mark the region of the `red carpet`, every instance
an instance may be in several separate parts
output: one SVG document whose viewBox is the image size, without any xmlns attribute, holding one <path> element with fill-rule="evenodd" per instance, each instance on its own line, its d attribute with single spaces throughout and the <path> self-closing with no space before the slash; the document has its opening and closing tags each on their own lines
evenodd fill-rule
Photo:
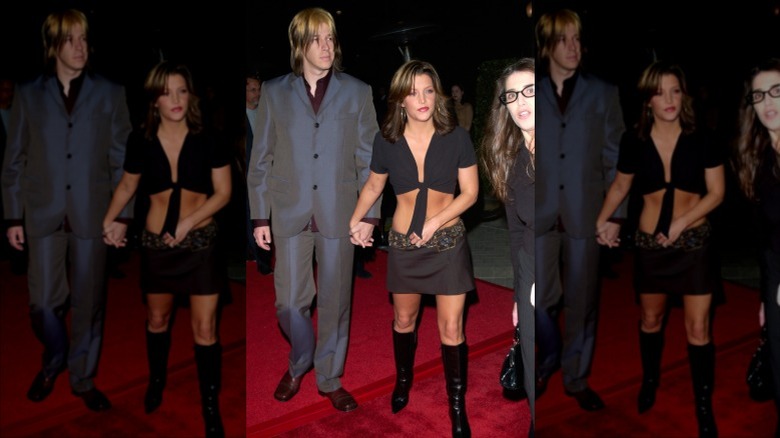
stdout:
<svg viewBox="0 0 780 438">
<path fill-rule="evenodd" d="M 391 334 L 392 308 L 385 287 L 386 253 L 377 250 L 377 260 L 366 264 L 366 269 L 374 275 L 371 279 L 355 279 L 350 344 L 342 383 L 357 399 L 361 406 L 357 411 L 346 414 L 336 411 L 327 400 L 317 394 L 313 371 L 306 375 L 299 393 L 292 401 L 281 403 L 272 398 L 272 392 L 286 368 L 289 345 L 283 338 L 275 317 L 272 276 L 262 276 L 248 268 L 247 334 L 247 436 L 282 436 L 287 433 L 315 436 L 394 436 L 387 431 L 395 431 L 396 436 L 441 436 L 450 433 L 434 306 L 425 306 L 419 330 L 419 345 L 416 360 L 416 378 L 409 406 L 395 417 L 390 413 L 389 396 L 393 386 L 394 372 Z M 477 289 L 468 307 L 465 328 L 470 350 L 469 389 L 467 395 L 467 405 L 474 436 L 516 436 L 508 429 L 527 430 L 530 419 L 526 402 L 512 402 L 502 398 L 497 376 L 503 357 L 511 342 L 511 320 L 512 292 L 508 289 L 478 280 Z M 380 429 L 372 423 L 381 419 Z"/>
<path fill-rule="evenodd" d="M 44 402 L 34 403 L 26 399 L 27 388 L 40 368 L 41 347 L 33 335 L 28 316 L 28 297 L 26 276 L 11 275 L 8 261 L 0 262 L 0 276 L 3 280 L 0 296 L 0 315 L 2 319 L 0 338 L 0 436 L 152 436 L 183 437 L 202 436 L 203 432 L 193 351 L 193 341 L 188 309 L 180 309 L 173 330 L 172 348 L 169 361 L 169 379 L 161 408 L 150 416 L 143 413 L 143 398 L 148 374 L 146 362 L 144 326 L 146 315 L 138 285 L 138 262 L 136 254 L 132 254 L 130 260 L 120 267 L 129 277 L 120 280 L 111 279 L 109 283 L 103 349 L 95 384 L 111 399 L 114 408 L 102 413 L 94 413 L 86 408 L 81 400 L 71 396 L 67 372 L 59 375 L 53 392 Z M 245 288 L 243 283 L 231 282 L 232 302 L 223 308 L 220 335 L 224 347 L 223 382 L 221 404 L 226 432 L 231 436 L 243 436 L 245 429 Z"/>
<path fill-rule="evenodd" d="M 591 413 L 581 410 L 573 399 L 564 395 L 560 372 L 554 375 L 545 394 L 537 402 L 536 431 L 539 437 L 587 436 L 628 437 L 639 436 L 692 437 L 697 435 L 693 396 L 687 357 L 685 333 L 681 308 L 673 308 L 666 331 L 666 345 L 663 353 L 661 385 L 658 391 L 656 404 L 648 413 L 637 414 L 636 399 L 641 381 L 641 364 L 639 356 L 637 327 L 639 315 L 631 283 L 632 260 L 629 253 L 614 269 L 621 275 L 616 280 L 605 279 L 602 290 L 595 357 L 589 383 L 605 400 L 606 409 Z M 716 379 L 713 399 L 714 409 L 721 437 L 771 437 L 775 423 L 774 403 L 756 403 L 748 397 L 745 374 L 750 357 L 758 344 L 758 291 L 731 283 L 725 283 L 726 303 L 718 308 L 713 326 L 716 349 Z"/>
</svg>

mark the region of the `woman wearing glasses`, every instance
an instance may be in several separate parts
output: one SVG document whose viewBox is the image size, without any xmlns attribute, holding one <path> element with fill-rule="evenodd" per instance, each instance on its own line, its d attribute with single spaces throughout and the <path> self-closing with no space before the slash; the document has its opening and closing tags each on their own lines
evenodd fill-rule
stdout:
<svg viewBox="0 0 780 438">
<path fill-rule="evenodd" d="M 416 323 L 420 308 L 422 294 L 435 295 L 439 331 L 453 437 L 467 437 L 471 435 L 465 408 L 467 349 L 463 328 L 463 315 L 466 293 L 474 289 L 473 270 L 461 214 L 474 204 L 478 190 L 478 175 L 474 150 L 468 134 L 446 109 L 446 99 L 437 71 L 428 63 L 414 60 L 406 63 L 397 70 L 391 82 L 388 99 L 388 112 L 374 141 L 370 176 L 362 190 L 350 224 L 353 244 L 371 246 L 371 235 L 360 235 L 358 224 L 382 193 L 386 182 L 390 182 L 396 195 L 397 203 L 388 237 L 389 243 L 387 286 L 392 295 L 394 312 L 393 341 L 397 378 L 390 405 L 395 414 L 408 404 L 417 342 Z"/>
<path fill-rule="evenodd" d="M 494 103 L 490 113 L 481 152 L 483 167 L 492 185 L 495 194 L 505 205 L 510 234 L 510 245 L 514 276 L 515 303 L 513 307 L 512 320 L 514 325 L 520 324 L 522 358 L 524 371 L 524 384 L 533 420 L 535 411 L 534 346 L 534 313 L 531 296 L 534 279 L 534 194 L 535 168 L 534 160 L 535 148 L 535 64 L 533 58 L 523 58 L 505 68 L 496 83 Z M 533 436 L 533 421 L 528 435 Z"/>
<path fill-rule="evenodd" d="M 659 382 L 661 357 L 663 346 L 663 322 L 670 299 L 683 299 L 689 359 L 693 383 L 700 436 L 718 436 L 712 408 L 711 397 L 714 378 L 714 346 L 711 340 L 709 315 L 714 292 L 718 290 L 719 278 L 713 264 L 710 242 L 711 227 L 706 216 L 721 203 L 724 195 L 724 169 L 722 152 L 704 132 L 695 129 L 691 98 L 688 93 L 683 71 L 677 66 L 658 61 L 645 68 L 638 85 L 642 101 L 642 110 L 636 130 L 625 135 L 621 144 L 617 175 L 608 192 L 597 222 L 597 239 L 600 244 L 612 247 L 619 244 L 617 239 L 610 240 L 605 232 L 606 222 L 635 184 L 643 200 L 636 236 L 635 271 L 634 281 L 641 308 L 639 333 L 643 378 L 638 398 L 639 414 L 653 407 Z"/>
<path fill-rule="evenodd" d="M 780 413 L 780 58 L 771 58 L 753 68 L 745 84 L 746 105 L 741 109 L 741 131 L 738 143 L 738 162 L 737 173 L 740 186 L 748 199 L 757 203 L 765 238 L 761 239 L 765 244 L 761 266 L 762 286 L 762 315 L 767 327 L 770 346 L 770 361 L 774 377 L 774 388 L 775 402 Z M 780 420 L 776 429 L 775 436 L 780 436 Z"/>
</svg>

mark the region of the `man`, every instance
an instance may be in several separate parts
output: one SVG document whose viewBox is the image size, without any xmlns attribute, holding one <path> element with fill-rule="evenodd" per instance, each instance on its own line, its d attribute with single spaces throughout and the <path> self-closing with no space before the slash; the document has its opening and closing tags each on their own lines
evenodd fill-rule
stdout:
<svg viewBox="0 0 780 438">
<path fill-rule="evenodd" d="M 254 135 L 254 125 L 257 115 L 257 111 L 261 90 L 261 83 L 259 75 L 253 73 L 246 76 L 246 122 L 247 126 L 246 137 L 246 150 L 247 170 L 248 168 L 248 161 L 251 155 L 252 146 Z M 254 240 L 252 224 L 250 220 L 250 210 L 248 198 L 246 204 L 247 232 L 247 252 L 250 257 L 256 261 L 257 270 L 265 275 L 273 273 L 271 251 L 260 248 Z"/>
<path fill-rule="evenodd" d="M 110 401 L 95 386 L 93 381 L 101 348 L 103 323 L 106 250 L 102 237 L 102 222 L 110 201 L 113 189 L 120 181 L 126 142 L 131 126 L 123 88 L 87 71 L 89 54 L 87 18 L 81 11 L 69 10 L 48 15 L 42 27 L 47 73 L 18 88 L 12 108 L 2 179 L 3 199 L 5 216 L 11 223 L 6 234 L 12 247 L 21 251 L 25 242 L 29 250 L 28 284 L 30 295 L 30 314 L 35 334 L 44 345 L 43 366 L 30 387 L 27 397 L 36 403 L 44 400 L 51 392 L 58 374 L 67 367 L 73 394 L 82 398 L 89 410 L 100 411 L 110 408 Z M 72 312 L 70 342 L 65 322 L 68 301 Z M 116 222 L 111 228 L 122 237 L 127 226 Z"/>
<path fill-rule="evenodd" d="M 566 394 L 575 398 L 582 408 L 589 411 L 603 409 L 604 403 L 588 385 L 587 379 L 592 361 L 597 319 L 598 264 L 599 248 L 595 238 L 595 224 L 606 190 L 614 178 L 620 139 L 625 128 L 617 88 L 581 71 L 580 18 L 571 10 L 561 10 L 540 16 L 536 31 L 542 61 L 548 66 L 548 75 L 537 80 L 537 125 L 538 131 L 536 197 L 536 276 L 537 282 L 536 335 L 539 351 L 537 358 L 537 397 L 545 390 L 547 380 L 557 367 L 561 366 Z M 565 331 L 561 356 L 559 345 L 561 336 L 555 321 L 561 297 L 565 308 Z M 609 223 L 610 233 L 618 234 L 620 228 L 617 223 Z"/>
<path fill-rule="evenodd" d="M 254 236 L 260 248 L 268 250 L 272 235 L 276 253 L 275 278 L 276 306 L 279 323 L 291 343 L 289 365 L 274 394 L 276 400 L 287 401 L 297 393 L 305 373 L 313 364 L 319 393 L 328 398 L 336 409 L 348 412 L 358 407 L 356 401 L 342 386 L 339 378 L 343 369 L 348 341 L 354 249 L 349 237 L 349 221 L 356 204 L 359 191 L 368 178 L 373 140 L 378 130 L 371 89 L 368 85 L 340 71 L 341 51 L 331 13 L 319 8 L 301 10 L 291 21 L 289 28 L 292 73 L 265 82 L 259 102 L 248 179 L 251 215 L 255 223 Z M 317 257 L 317 309 L 318 321 L 316 347 L 309 309 L 315 294 L 312 262 Z M 358 230 L 359 239 L 369 239 L 379 214 L 377 202 Z"/>
</svg>

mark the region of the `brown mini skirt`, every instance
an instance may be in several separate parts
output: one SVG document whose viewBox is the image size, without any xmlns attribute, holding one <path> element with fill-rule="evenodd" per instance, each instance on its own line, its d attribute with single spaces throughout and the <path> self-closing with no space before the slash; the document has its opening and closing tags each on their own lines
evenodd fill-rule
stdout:
<svg viewBox="0 0 780 438">
<path fill-rule="evenodd" d="M 475 288 L 471 256 L 465 232 L 465 226 L 461 220 L 455 225 L 437 230 L 429 241 L 423 246 L 419 248 L 411 243 L 408 237 L 391 229 L 388 235 L 389 247 L 387 277 L 387 289 L 393 293 L 414 293 L 436 295 L 456 295 L 466 293 Z"/>
<path fill-rule="evenodd" d="M 678 295 L 706 295 L 716 291 L 720 280 L 710 242 L 711 227 L 709 223 L 705 223 L 700 226 L 684 230 L 672 246 L 665 248 L 658 244 L 653 235 L 638 230 L 636 234 L 635 277 L 634 282 L 637 293 L 662 293 Z"/>
<path fill-rule="evenodd" d="M 170 293 L 180 295 L 209 295 L 221 292 L 224 287 L 226 278 L 219 266 L 216 248 L 217 227 L 215 221 L 205 226 L 191 231 L 179 245 L 172 248 L 165 244 L 160 235 L 144 230 L 141 236 L 142 251 L 141 264 L 141 288 L 144 293 Z"/>
</svg>

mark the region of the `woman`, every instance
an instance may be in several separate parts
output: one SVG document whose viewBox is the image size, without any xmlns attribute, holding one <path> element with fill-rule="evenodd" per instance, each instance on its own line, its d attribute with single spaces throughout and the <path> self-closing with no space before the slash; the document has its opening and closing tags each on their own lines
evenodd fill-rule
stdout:
<svg viewBox="0 0 780 438">
<path fill-rule="evenodd" d="M 762 287 L 762 315 L 768 329 L 770 361 L 773 372 L 775 402 L 780 413 L 780 338 L 780 58 L 771 58 L 753 68 L 745 84 L 746 105 L 741 110 L 741 131 L 738 143 L 738 162 L 737 173 L 740 186 L 748 199 L 757 203 L 761 220 L 765 245 L 762 249 L 763 257 L 761 265 Z M 780 436 L 780 420 L 776 429 L 775 436 Z"/>
<path fill-rule="evenodd" d="M 609 189 L 597 222 L 597 239 L 600 244 L 612 247 L 619 245 L 619 239 L 608 231 L 607 221 L 628 194 L 634 181 L 643 201 L 636 236 L 636 251 L 635 287 L 639 295 L 641 310 L 639 333 L 643 380 L 638 399 L 639 414 L 653 407 L 659 380 L 661 355 L 663 347 L 663 325 L 669 297 L 682 298 L 684 308 L 689 360 L 692 376 L 700 436 L 717 436 L 717 431 L 711 404 L 711 395 L 714 378 L 714 346 L 710 337 L 709 314 L 719 279 L 713 268 L 710 244 L 710 226 L 706 216 L 721 203 L 724 195 L 723 155 L 708 137 L 695 129 L 693 111 L 683 72 L 679 67 L 659 61 L 652 64 L 643 72 L 638 87 L 643 103 L 637 129 L 625 135 L 621 144 L 616 177 Z"/>
<path fill-rule="evenodd" d="M 535 414 L 534 359 L 534 310 L 532 304 L 532 287 L 534 283 L 534 188 L 535 168 L 534 164 L 535 142 L 535 64 L 532 58 L 524 58 L 505 68 L 496 83 L 494 103 L 489 117 L 481 152 L 482 163 L 497 198 L 505 204 L 510 234 L 510 245 L 513 263 L 515 302 L 512 315 L 513 325 L 521 324 L 521 347 L 524 372 L 524 383 L 533 419 Z M 533 421 L 528 434 L 533 436 Z"/>
<path fill-rule="evenodd" d="M 148 114 L 144 131 L 131 134 L 128 143 L 123 175 L 104 220 L 104 239 L 108 245 L 124 246 L 123 235 L 110 225 L 137 191 L 149 197 L 149 208 L 142 237 L 142 287 L 148 305 L 146 338 L 150 378 L 144 401 L 146 413 L 151 413 L 160 406 L 166 378 L 170 336 L 169 324 L 175 295 L 189 295 L 195 354 L 207 437 L 224 435 L 218 404 L 221 375 L 221 348 L 216 332 L 216 311 L 224 279 L 218 268 L 215 249 L 217 229 L 213 217 L 229 201 L 231 189 L 229 160 L 223 148 L 218 147 L 202 130 L 198 99 L 192 92 L 193 88 L 191 74 L 185 66 L 162 62 L 153 68 L 147 77 L 144 88 L 149 97 Z"/>
<path fill-rule="evenodd" d="M 464 91 L 460 84 L 454 84 L 451 88 L 451 94 L 454 108 L 457 118 L 458 125 L 467 131 L 470 131 L 473 119 L 473 108 L 470 103 L 463 101 Z"/>
<path fill-rule="evenodd" d="M 374 142 L 370 176 L 361 193 L 350 223 L 353 244 L 371 246 L 371 235 L 361 235 L 358 224 L 381 194 L 388 179 L 395 191 L 397 202 L 389 235 L 389 249 L 387 286 L 393 297 L 394 317 L 393 338 L 397 379 L 391 402 L 394 414 L 404 408 L 408 402 L 417 343 L 415 330 L 422 294 L 436 295 L 437 315 L 453 436 L 468 437 L 470 433 L 465 407 L 467 348 L 462 325 L 466 293 L 474 289 L 472 265 L 463 222 L 458 217 L 475 202 L 478 190 L 478 179 L 475 153 L 467 132 L 456 126 L 455 120 L 446 110 L 446 99 L 437 73 L 431 64 L 414 60 L 406 63 L 396 71 L 390 86 L 387 116 Z M 461 191 L 455 196 L 456 184 Z"/>
</svg>

